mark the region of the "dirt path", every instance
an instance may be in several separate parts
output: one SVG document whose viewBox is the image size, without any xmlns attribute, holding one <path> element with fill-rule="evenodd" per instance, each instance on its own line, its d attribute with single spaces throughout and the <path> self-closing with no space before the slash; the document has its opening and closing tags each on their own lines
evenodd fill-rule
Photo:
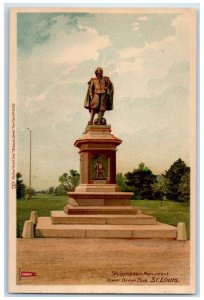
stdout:
<svg viewBox="0 0 204 300">
<path fill-rule="evenodd" d="M 62 238 L 58 239 L 54 238 L 39 238 L 34 239 L 17 239 L 17 267 L 25 271 L 37 272 L 37 276 L 33 277 L 23 277 L 20 282 L 17 269 L 17 284 L 30 284 L 35 285 L 48 284 L 94 284 L 151 285 L 159 284 L 160 285 L 168 284 L 172 285 L 184 285 L 189 284 L 189 250 L 190 242 L 181 242 L 174 240 L 160 240 L 104 239 L 84 239 Z"/>
</svg>

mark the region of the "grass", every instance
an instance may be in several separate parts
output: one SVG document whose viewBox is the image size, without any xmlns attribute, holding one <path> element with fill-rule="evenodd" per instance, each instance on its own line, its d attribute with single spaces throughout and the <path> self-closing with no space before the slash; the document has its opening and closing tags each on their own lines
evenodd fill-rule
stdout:
<svg viewBox="0 0 204 300">
<path fill-rule="evenodd" d="M 25 221 L 30 219 L 30 217 L 31 211 L 36 211 L 39 217 L 40 216 L 49 216 L 51 211 L 54 210 L 63 210 L 64 207 L 67 203 L 67 196 L 61 196 L 47 195 L 44 194 L 40 195 L 32 196 L 31 200 L 29 200 L 21 199 L 17 200 L 17 237 L 21 237 L 24 223 Z"/>
<path fill-rule="evenodd" d="M 157 200 L 132 200 L 131 204 L 139 209 L 141 209 L 144 214 L 148 214 L 156 217 L 157 221 L 175 226 L 180 222 L 184 222 L 186 224 L 188 239 L 190 236 L 190 209 L 189 204 L 176 202 L 167 200 L 163 201 Z M 23 228 L 24 222 L 30 218 L 31 211 L 36 211 L 39 216 L 50 216 L 50 212 L 53 210 L 62 210 L 67 203 L 67 196 L 60 196 L 48 195 L 42 194 L 44 195 L 40 195 L 32 196 L 32 200 L 27 200 L 23 199 L 17 200 L 17 237 L 21 237 Z"/>
<path fill-rule="evenodd" d="M 148 214 L 156 217 L 158 222 L 160 222 L 175 226 L 177 226 L 177 223 L 182 222 L 186 223 L 187 235 L 189 239 L 190 237 L 190 207 L 188 203 L 181 203 L 173 201 L 167 200 L 163 201 L 157 200 L 133 200 L 132 199 L 131 204 L 139 209 L 141 209 L 144 214 Z"/>
</svg>

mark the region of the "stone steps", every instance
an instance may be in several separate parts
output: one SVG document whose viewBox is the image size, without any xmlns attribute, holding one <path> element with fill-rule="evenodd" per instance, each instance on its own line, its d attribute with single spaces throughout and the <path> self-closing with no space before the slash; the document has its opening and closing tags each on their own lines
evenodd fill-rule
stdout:
<svg viewBox="0 0 204 300">
<path fill-rule="evenodd" d="M 150 225 L 113 225 L 77 224 L 52 224 L 52 221 L 50 217 L 39 217 L 35 233 L 35 237 L 44 237 L 51 238 L 55 237 L 80 238 L 139 238 L 155 238 L 176 239 L 177 231 L 176 227 L 161 223 L 149 226 Z"/>
<path fill-rule="evenodd" d="M 103 214 L 123 214 L 127 215 L 132 214 L 137 214 L 137 210 L 134 208 L 128 205 L 129 206 L 75 206 L 67 204 L 69 205 L 65 206 L 64 211 L 67 214 L 87 215 L 92 214 L 96 215 Z"/>
<path fill-rule="evenodd" d="M 129 225 L 133 224 L 138 225 L 155 225 L 156 223 L 156 218 L 152 216 L 142 214 L 130 215 L 126 214 L 122 215 L 103 214 L 97 215 L 92 214 L 86 215 L 78 215 L 72 214 L 74 215 L 67 214 L 62 211 L 51 211 L 51 216 L 52 224 L 99 224 L 103 225 L 107 224 L 112 225 L 116 224 L 121 225 Z"/>
</svg>

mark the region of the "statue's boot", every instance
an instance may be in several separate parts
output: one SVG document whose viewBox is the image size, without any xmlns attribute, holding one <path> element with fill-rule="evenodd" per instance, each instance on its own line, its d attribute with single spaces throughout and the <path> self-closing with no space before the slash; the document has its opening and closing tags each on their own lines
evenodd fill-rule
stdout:
<svg viewBox="0 0 204 300">
<path fill-rule="evenodd" d="M 98 124 L 101 125 L 102 121 L 101 123 L 104 113 L 104 111 L 99 111 L 98 116 Z"/>
<path fill-rule="evenodd" d="M 88 121 L 88 125 L 93 125 L 93 122 L 95 114 L 94 110 L 91 110 L 90 116 L 90 120 Z"/>
</svg>

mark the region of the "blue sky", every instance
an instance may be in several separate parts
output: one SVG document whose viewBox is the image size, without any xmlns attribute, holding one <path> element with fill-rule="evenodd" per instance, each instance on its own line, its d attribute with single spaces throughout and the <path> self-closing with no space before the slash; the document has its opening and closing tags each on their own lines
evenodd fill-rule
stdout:
<svg viewBox="0 0 204 300">
<path fill-rule="evenodd" d="M 26 183 L 28 182 L 29 140 L 27 127 L 32 129 L 33 150 L 32 163 L 32 186 L 37 189 L 58 185 L 58 177 L 63 173 L 72 169 L 79 169 L 79 160 L 78 149 L 73 146 L 75 140 L 80 137 L 88 121 L 88 111 L 83 108 L 83 103 L 86 92 L 88 80 L 93 76 L 95 68 L 99 66 L 103 67 L 105 75 L 109 75 L 115 87 L 114 110 L 106 113 L 107 122 L 112 125 L 112 133 L 124 141 L 118 148 L 117 157 L 117 172 L 124 172 L 130 171 L 137 167 L 140 162 L 144 162 L 155 174 L 163 172 L 180 156 L 190 166 L 190 152 L 191 106 L 194 100 L 192 93 L 192 74 L 194 59 L 192 50 L 194 33 L 195 17 L 193 10 L 142 10 L 132 9 L 132 13 L 53 13 L 18 13 L 17 20 L 17 148 L 18 152 L 17 163 L 17 170 L 22 173 Z"/>
</svg>

